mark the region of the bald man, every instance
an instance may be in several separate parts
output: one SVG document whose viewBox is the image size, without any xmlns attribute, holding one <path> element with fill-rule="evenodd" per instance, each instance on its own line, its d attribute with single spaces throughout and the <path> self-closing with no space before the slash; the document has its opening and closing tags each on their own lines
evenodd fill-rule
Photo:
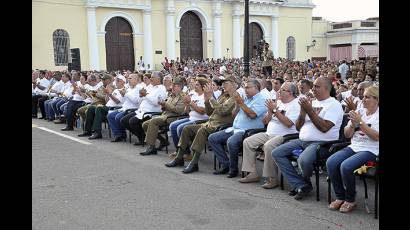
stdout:
<svg viewBox="0 0 410 230">
<path fill-rule="evenodd" d="M 332 88 L 332 83 L 330 79 L 325 77 L 320 77 L 313 83 L 313 93 L 316 99 L 312 101 L 310 98 L 302 97 L 298 100 L 301 107 L 298 119 L 295 121 L 296 128 L 299 132 L 299 139 L 292 140 L 274 149 L 271 154 L 285 178 L 293 188 L 289 195 L 293 196 L 297 200 L 303 199 L 313 190 L 310 180 L 313 170 L 313 163 L 316 159 L 316 150 L 319 144 L 328 141 L 339 140 L 339 131 L 343 118 L 343 110 L 339 101 L 329 95 Z M 298 174 L 288 157 L 292 155 L 294 149 L 301 149 L 302 151 L 298 158 L 298 164 L 303 175 Z"/>
</svg>

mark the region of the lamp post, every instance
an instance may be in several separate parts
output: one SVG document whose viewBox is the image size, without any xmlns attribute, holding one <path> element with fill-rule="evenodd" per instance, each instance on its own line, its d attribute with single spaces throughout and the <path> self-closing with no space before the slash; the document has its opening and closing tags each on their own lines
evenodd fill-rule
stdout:
<svg viewBox="0 0 410 230">
<path fill-rule="evenodd" d="M 247 78 L 249 75 L 249 0 L 245 0 L 245 13 L 244 24 L 245 22 L 244 29 L 244 64 L 243 62 L 244 68 L 244 74 Z"/>
<path fill-rule="evenodd" d="M 308 45 L 307 47 L 307 51 L 308 53 L 310 48 L 315 46 L 316 44 L 316 40 L 313 40 L 311 45 Z"/>
</svg>

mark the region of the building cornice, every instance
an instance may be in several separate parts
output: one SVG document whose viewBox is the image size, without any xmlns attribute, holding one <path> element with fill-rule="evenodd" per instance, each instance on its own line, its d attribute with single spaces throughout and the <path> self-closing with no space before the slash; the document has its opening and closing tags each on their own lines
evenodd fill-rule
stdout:
<svg viewBox="0 0 410 230">
<path fill-rule="evenodd" d="M 102 7 L 111 8 L 130 9 L 138 9 L 143 10 L 152 8 L 150 7 L 152 6 L 143 3 L 139 3 L 130 1 L 123 2 L 121 1 L 116 1 L 98 0 L 86 0 L 85 2 L 85 6 L 88 7 Z"/>
<path fill-rule="evenodd" d="M 377 29 L 353 29 L 351 30 L 337 31 L 329 33 L 330 32 L 327 32 L 325 33 L 326 37 L 333 37 L 345 35 L 351 35 L 361 33 L 379 33 L 379 30 Z"/>
</svg>

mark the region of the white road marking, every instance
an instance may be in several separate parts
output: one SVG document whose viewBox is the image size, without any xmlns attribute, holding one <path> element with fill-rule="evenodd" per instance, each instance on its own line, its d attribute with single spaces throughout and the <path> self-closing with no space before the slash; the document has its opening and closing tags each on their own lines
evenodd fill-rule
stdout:
<svg viewBox="0 0 410 230">
<path fill-rule="evenodd" d="M 80 143 L 88 145 L 92 144 L 92 143 L 78 139 L 79 138 L 76 138 L 60 133 L 49 129 L 44 127 L 35 127 L 41 129 L 48 132 L 53 133 L 60 136 L 67 138 Z"/>
</svg>

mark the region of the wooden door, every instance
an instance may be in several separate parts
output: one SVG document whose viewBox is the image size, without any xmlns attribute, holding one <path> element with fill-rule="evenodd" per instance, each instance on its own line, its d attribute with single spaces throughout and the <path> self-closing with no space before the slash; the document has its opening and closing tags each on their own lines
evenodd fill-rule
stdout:
<svg viewBox="0 0 410 230">
<path fill-rule="evenodd" d="M 135 65 L 134 54 L 133 39 L 132 28 L 128 22 L 123 18 L 119 17 L 115 17 L 110 19 L 105 28 L 106 32 L 105 36 L 106 52 L 106 65 L 108 71 L 125 70 L 129 70 L 133 71 Z"/>
<path fill-rule="evenodd" d="M 257 51 L 258 41 L 262 40 L 263 38 L 263 32 L 261 28 L 257 23 L 253 22 L 249 24 L 249 54 L 250 58 L 257 56 Z"/>
<path fill-rule="evenodd" d="M 180 55 L 182 59 L 188 58 L 188 57 L 192 58 L 201 59 L 203 58 L 202 30 L 202 24 L 199 18 L 194 12 L 188 11 L 182 17 L 180 24 L 181 29 L 180 30 Z"/>
</svg>

